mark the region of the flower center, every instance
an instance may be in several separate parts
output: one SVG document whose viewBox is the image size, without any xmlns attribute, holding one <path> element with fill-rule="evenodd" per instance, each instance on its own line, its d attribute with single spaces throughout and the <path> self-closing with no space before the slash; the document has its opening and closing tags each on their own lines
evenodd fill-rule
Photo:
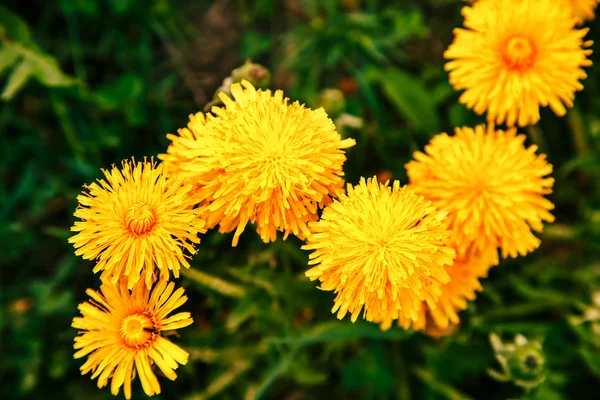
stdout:
<svg viewBox="0 0 600 400">
<path fill-rule="evenodd" d="M 148 232 L 153 226 L 155 221 L 155 217 L 153 212 L 150 206 L 143 203 L 138 203 L 130 208 L 127 213 L 125 222 L 127 227 L 132 233 L 137 234 L 142 234 Z"/>
<path fill-rule="evenodd" d="M 539 365 L 538 361 L 534 356 L 530 355 L 526 357 L 525 360 L 524 364 L 526 365 L 528 369 L 533 370 L 537 369 Z"/>
<path fill-rule="evenodd" d="M 525 37 L 516 36 L 511 38 L 506 42 L 503 57 L 504 61 L 509 69 L 520 71 L 522 72 L 528 69 L 533 65 L 537 51 L 533 42 L 529 39 Z"/>
<path fill-rule="evenodd" d="M 151 318 L 144 314 L 133 314 L 124 318 L 121 324 L 120 332 L 122 340 L 129 346 L 138 348 L 143 347 L 150 343 L 155 334 L 154 331 L 155 327 Z"/>
</svg>

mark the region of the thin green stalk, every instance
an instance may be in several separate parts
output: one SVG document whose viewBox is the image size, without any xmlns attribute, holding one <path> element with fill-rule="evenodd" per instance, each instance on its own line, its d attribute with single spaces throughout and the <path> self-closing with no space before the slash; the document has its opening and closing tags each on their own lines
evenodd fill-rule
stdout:
<svg viewBox="0 0 600 400">
<path fill-rule="evenodd" d="M 395 375 L 398 379 L 398 385 L 399 389 L 397 393 L 397 398 L 400 400 L 410 400 L 412 396 L 411 395 L 409 373 L 408 365 L 402 352 L 400 344 L 396 342 L 392 342 L 392 354 L 394 354 L 393 360 L 394 366 L 394 370 L 399 372 Z"/>
<path fill-rule="evenodd" d="M 282 356 L 278 363 L 272 368 L 270 370 L 266 377 L 260 385 L 256 391 L 254 399 L 257 400 L 263 398 L 269 388 L 278 377 L 285 373 L 288 369 L 297 353 L 299 347 L 293 347 L 286 355 Z"/>
<path fill-rule="evenodd" d="M 51 95 L 51 102 L 55 113 L 58 118 L 59 123 L 67 141 L 73 153 L 78 161 L 84 161 L 85 157 L 85 148 L 83 144 L 80 140 L 77 132 L 70 118 L 66 104 L 58 94 L 55 93 Z"/>
<path fill-rule="evenodd" d="M 588 148 L 582 114 L 577 107 L 573 107 L 567 114 L 566 117 L 570 130 L 573 140 L 574 145 L 576 150 L 579 155 L 583 155 L 589 152 L 589 146 Z"/>
<path fill-rule="evenodd" d="M 527 126 L 527 132 L 530 139 L 534 144 L 538 146 L 538 147 L 542 153 L 548 153 L 548 146 L 543 136 L 541 129 L 537 126 Z"/>
<path fill-rule="evenodd" d="M 439 381 L 435 378 L 431 372 L 423 368 L 415 368 L 414 371 L 415 375 L 424 383 L 428 385 L 433 390 L 444 397 L 449 400 L 470 400 L 470 397 L 462 393 L 453 387 Z"/>
</svg>

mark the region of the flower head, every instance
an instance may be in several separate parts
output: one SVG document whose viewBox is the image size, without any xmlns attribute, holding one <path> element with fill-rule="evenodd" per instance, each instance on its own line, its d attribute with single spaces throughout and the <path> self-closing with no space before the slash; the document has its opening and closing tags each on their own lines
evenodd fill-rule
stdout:
<svg viewBox="0 0 600 400">
<path fill-rule="evenodd" d="M 436 302 L 436 307 L 432 309 L 423 301 L 418 320 L 413 320 L 401 317 L 398 322 L 405 329 L 423 330 L 427 333 L 433 332 L 433 336 L 439 336 L 460 322 L 458 313 L 466 309 L 469 301 L 473 301 L 476 297 L 476 293 L 482 290 L 480 279 L 487 276 L 487 272 L 491 266 L 489 261 L 492 257 L 488 255 L 476 254 L 470 254 L 465 258 L 457 258 L 453 264 L 445 267 L 450 279 L 447 283 L 441 286 L 441 294 Z M 382 329 L 391 327 L 391 321 L 382 321 Z"/>
<path fill-rule="evenodd" d="M 310 224 L 311 232 L 303 249 L 311 250 L 309 265 L 314 266 L 305 273 L 312 280 L 320 279 L 322 290 L 336 291 L 337 295 L 332 312 L 336 312 L 340 320 L 349 311 L 354 322 L 363 308 L 368 321 L 394 320 L 402 317 L 416 320 L 423 300 L 434 309 L 443 284 L 448 282 L 449 278 L 444 266 L 452 263 L 454 251 L 445 245 L 450 233 L 444 226 L 445 213 L 437 211 L 433 205 L 406 187 L 401 188 L 398 181 L 394 181 L 393 186 L 378 183 L 374 177 L 366 181 L 363 177 L 357 186 L 348 185 L 347 192 L 324 209 L 321 220 Z"/>
<path fill-rule="evenodd" d="M 163 278 L 168 278 L 170 269 L 178 278 L 180 266 L 190 267 L 183 250 L 195 254 L 194 244 L 201 242 L 196 234 L 206 232 L 203 221 L 195 209 L 195 201 L 189 194 L 193 186 L 184 183 L 180 177 L 167 177 L 163 172 L 163 166 L 152 162 L 137 162 L 123 161 L 122 170 L 113 165 L 112 170 L 102 170 L 106 178 L 85 187 L 87 191 L 78 196 L 79 206 L 74 215 L 82 220 L 75 223 L 71 230 L 78 233 L 69 239 L 76 249 L 75 254 L 87 259 L 98 259 L 93 273 L 102 271 L 101 280 L 114 283 L 123 275 L 127 276 L 130 288 L 143 277 L 148 288 L 156 278 L 155 267 L 159 270 Z"/>
<path fill-rule="evenodd" d="M 230 86 L 235 101 L 221 93 L 224 108 L 213 107 L 212 112 L 216 116 L 199 114 L 191 117 L 188 129 L 180 129 L 179 136 L 169 135 L 172 142 L 168 154 L 161 156 L 171 169 L 184 171 L 185 177 L 198 186 L 194 197 L 202 205 L 209 228 L 219 224 L 221 233 L 235 231 L 233 242 L 234 247 L 248 222 L 256 223 L 261 238 L 266 242 L 275 240 L 277 230 L 303 237 L 309 233 L 307 223 L 317 219 L 317 209 L 338 195 L 343 186 L 342 165 L 346 159 L 343 149 L 355 145 L 354 139 L 342 140 L 333 123 L 322 109 L 310 110 L 296 102 L 290 105 L 281 91 L 257 90 L 247 81 Z"/>
<path fill-rule="evenodd" d="M 79 305 L 82 317 L 74 317 L 72 326 L 80 331 L 75 340 L 75 359 L 87 356 L 87 360 L 80 369 L 83 375 L 92 372 L 92 379 L 98 378 L 98 387 L 103 388 L 111 378 L 111 393 L 117 395 L 122 385 L 126 399 L 131 399 L 131 384 L 136 370 L 145 393 L 149 396 L 160 393 L 160 386 L 151 366 L 156 365 L 167 378 L 173 380 L 177 377 L 174 370 L 178 368 L 178 364 L 187 364 L 188 353 L 167 339 L 161 336 L 160 332 L 182 328 L 190 325 L 193 321 L 187 311 L 168 316 L 173 311 L 185 303 L 187 299 L 182 288 L 174 290 L 174 283 L 160 281 L 151 291 L 141 281 L 130 291 L 124 282 L 116 285 L 106 283 L 102 285 L 99 292 L 90 289 L 86 292 L 92 299 Z"/>
<path fill-rule="evenodd" d="M 550 193 L 554 180 L 545 176 L 552 172 L 552 166 L 546 160 L 544 155 L 536 155 L 537 146 L 524 147 L 525 135 L 516 135 L 516 130 L 496 131 L 493 126 L 480 125 L 475 128 L 457 128 L 454 137 L 443 133 L 433 138 L 425 148 L 425 153 L 416 152 L 413 160 L 406 165 L 411 188 L 432 202 L 435 207 L 448 213 L 446 224 L 453 233 L 451 241 L 460 257 L 466 257 L 471 250 L 493 255 L 487 260 L 491 265 L 497 263 L 497 248 L 501 249 L 503 257 L 523 255 L 538 247 L 540 241 L 530 230 L 542 231 L 543 221 L 551 222 L 555 219 L 549 212 L 554 205 L 543 196 Z"/>
<path fill-rule="evenodd" d="M 189 147 L 197 141 L 202 140 L 202 133 L 207 120 L 206 116 L 202 112 L 190 115 L 187 128 L 178 129 L 178 135 L 168 134 L 167 138 L 171 141 L 167 149 L 167 154 L 158 154 L 158 158 L 163 161 L 163 163 L 166 173 L 170 175 L 176 175 L 183 179 L 186 183 L 194 186 L 194 190 L 191 194 L 194 198 L 197 189 L 201 188 L 204 182 L 198 179 L 201 175 L 189 167 L 199 155 Z"/>
<path fill-rule="evenodd" d="M 595 10 L 600 0 L 563 0 L 566 6 L 570 7 L 573 15 L 576 19 L 578 24 L 581 24 L 585 21 L 594 19 L 595 15 Z"/>
<path fill-rule="evenodd" d="M 450 83 L 458 90 L 465 90 L 459 100 L 479 114 L 488 113 L 488 120 L 506 124 L 523 126 L 536 123 L 540 119 L 539 106 L 549 106 L 560 117 L 566 113 L 565 106 L 572 107 L 576 91 L 584 89 L 579 80 L 587 77 L 582 68 L 593 64 L 587 57 L 592 51 L 584 49 L 593 43 L 582 41 L 588 30 L 574 30 L 575 20 L 560 1 L 552 0 L 525 1 L 519 0 L 480 0 L 475 5 L 463 7 L 464 29 L 456 28 L 454 41 L 445 53 L 445 57 L 450 60 L 445 67 L 450 73 Z"/>
</svg>

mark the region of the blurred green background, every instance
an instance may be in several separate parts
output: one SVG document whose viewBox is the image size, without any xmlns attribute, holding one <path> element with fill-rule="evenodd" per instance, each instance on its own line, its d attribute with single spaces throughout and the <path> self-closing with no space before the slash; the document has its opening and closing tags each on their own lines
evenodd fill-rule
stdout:
<svg viewBox="0 0 600 400">
<path fill-rule="evenodd" d="M 271 71 L 271 86 L 313 107 L 325 106 L 343 134 L 357 139 L 357 146 L 349 150 L 345 171 L 352 184 L 362 176 L 392 177 L 406 183 L 404 164 L 437 133 L 484 121 L 458 103 L 443 68 L 443 52 L 452 39 L 452 29 L 462 23 L 460 0 L 214 0 L 97 0 L 28 2 L 9 0 L 0 9 L 0 89 L 0 208 L 1 318 L 0 397 L 8 399 L 112 399 L 109 389 L 97 390 L 95 381 L 78 373 L 82 360 L 72 360 L 75 331 L 69 326 L 86 288 L 100 286 L 91 262 L 75 257 L 67 240 L 81 186 L 101 176 L 100 170 L 129 157 L 156 156 L 167 148 L 166 134 L 186 125 L 188 114 L 202 110 L 227 77 L 248 58 Z M 561 120 L 545 109 L 539 125 L 521 130 L 554 164 L 556 223 L 545 228 L 542 246 L 529 257 L 506 261 L 492 269 L 477 300 L 461 316 L 463 321 L 454 335 L 437 339 L 395 328 L 385 332 L 366 322 L 337 321 L 330 313 L 334 294 L 320 291 L 303 275 L 308 258 L 295 237 L 265 245 L 249 227 L 235 250 L 230 247 L 231 235 L 205 234 L 192 268 L 177 284 L 185 286 L 190 301 L 182 308 L 192 312 L 196 323 L 172 339 L 190 351 L 190 362 L 179 369 L 176 382 L 161 379 L 162 399 L 468 399 L 585 399 L 598 398 L 600 371 L 600 68 L 593 66 L 569 115 Z M 518 332 L 543 343 L 546 380 L 532 392 L 491 378 L 486 369 L 500 369 L 488 338 L 494 332 L 511 342 Z M 600 23 L 591 22 L 589 38 L 599 40 Z M 134 382 L 134 398 L 145 398 L 138 381 Z M 596 50 L 592 60 L 598 65 L 600 51 Z"/>
</svg>

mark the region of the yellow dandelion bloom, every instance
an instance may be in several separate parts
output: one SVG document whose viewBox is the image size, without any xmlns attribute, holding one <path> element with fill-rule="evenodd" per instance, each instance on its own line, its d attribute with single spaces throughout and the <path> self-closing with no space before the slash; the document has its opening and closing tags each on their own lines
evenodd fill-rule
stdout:
<svg viewBox="0 0 600 400">
<path fill-rule="evenodd" d="M 552 165 L 547 162 L 545 155 L 536 155 L 537 146 L 524 147 L 525 136 L 516 133 L 516 129 L 495 130 L 493 126 L 480 125 L 475 128 L 457 128 L 454 136 L 449 136 L 445 133 L 435 136 L 425 148 L 425 153 L 416 152 L 413 160 L 406 165 L 411 187 L 415 192 L 432 201 L 435 207 L 448 212 L 447 226 L 453 233 L 451 239 L 460 257 L 465 257 L 469 251 L 490 252 L 490 249 L 501 249 L 503 257 L 523 255 L 538 247 L 540 241 L 530 230 L 542 231 L 543 221 L 551 222 L 555 219 L 549 212 L 554 205 L 543 196 L 552 192 L 553 178 L 547 177 L 552 171 Z M 498 262 L 494 259 L 489 259 L 490 265 Z"/>
<path fill-rule="evenodd" d="M 549 106 L 557 115 L 562 116 L 567 112 L 565 106 L 572 107 L 576 91 L 584 89 L 579 80 L 586 78 L 586 74 L 582 68 L 593 64 L 587 57 L 592 51 L 584 49 L 592 45 L 591 41 L 582 41 L 588 29 L 574 30 L 575 20 L 560 1 L 552 0 L 524 1 L 520 0 L 481 0 L 472 6 L 465 6 L 462 12 L 465 18 L 464 29 L 456 28 L 454 41 L 445 53 L 445 57 L 450 60 L 445 66 L 450 75 L 450 82 L 456 90 L 465 90 L 458 100 L 479 114 L 487 113 L 488 121 L 523 126 L 536 123 L 540 119 L 539 106 Z"/>
<path fill-rule="evenodd" d="M 394 320 L 401 317 L 417 320 L 422 300 L 434 308 L 441 291 L 441 286 L 450 280 L 444 266 L 452 263 L 455 252 L 444 244 L 451 233 L 443 225 L 446 213 L 437 211 L 433 205 L 406 187 L 401 188 L 398 181 L 394 181 L 392 188 L 386 183 L 380 185 L 374 177 L 366 181 L 363 177 L 357 186 L 347 185 L 347 192 L 324 209 L 321 220 L 310 224 L 311 233 L 302 249 L 311 250 L 309 265 L 314 266 L 305 273 L 312 280 L 320 279 L 322 290 L 333 291 L 337 294 L 333 311 L 340 320 L 350 311 L 352 321 L 356 320 L 363 308 L 366 319 L 372 321 Z"/>
<path fill-rule="evenodd" d="M 167 154 L 161 155 L 170 170 L 183 171 L 184 176 L 197 186 L 194 197 L 202 205 L 209 229 L 219 224 L 221 233 L 234 231 L 233 246 L 237 245 L 238 239 L 248 222 L 255 223 L 264 242 L 275 241 L 277 231 L 304 237 L 309 233 L 307 223 L 317 219 L 317 209 L 336 197 L 343 187 L 342 168 L 346 158 L 343 150 L 356 144 L 353 139 L 342 139 L 323 109 L 311 110 L 296 102 L 289 104 L 281 91 L 257 90 L 247 81 L 230 86 L 234 100 L 221 93 L 224 108 L 212 107 L 212 115 L 198 114 L 190 117 L 188 127 L 179 131 L 179 136 L 168 135 L 172 142 Z"/>
<path fill-rule="evenodd" d="M 488 271 L 491 266 L 489 262 L 490 256 L 486 256 L 470 254 L 467 258 L 457 258 L 453 265 L 445 267 L 450 277 L 449 282 L 443 285 L 435 308 L 431 309 L 427 304 L 423 302 L 419 313 L 419 317 L 416 321 L 406 318 L 399 318 L 399 325 L 406 329 L 423 330 L 433 336 L 438 336 L 460 322 L 458 313 L 467 308 L 468 302 L 475 300 L 477 292 L 482 290 L 480 278 L 486 277 Z M 384 321 L 381 328 L 385 329 L 391 326 L 391 321 Z"/>
<path fill-rule="evenodd" d="M 98 259 L 93 273 L 102 271 L 101 280 L 115 284 L 122 275 L 128 276 L 129 289 L 143 277 L 148 287 L 156 280 L 155 266 L 160 272 L 161 278 L 168 279 L 170 270 L 178 278 L 180 266 L 189 267 L 184 250 L 193 255 L 196 251 L 193 245 L 200 242 L 197 234 L 206 232 L 205 223 L 195 208 L 195 201 L 189 194 L 193 186 L 186 184 L 178 177 L 168 177 L 163 172 L 163 166 L 152 162 L 137 162 L 123 161 L 122 170 L 113 165 L 112 170 L 103 170 L 105 178 L 85 187 L 86 191 L 78 196 L 79 206 L 74 215 L 82 220 L 75 223 L 71 230 L 78 233 L 69 239 L 76 249 L 75 254 L 91 260 Z"/>
<path fill-rule="evenodd" d="M 595 16 L 595 10 L 600 0 L 563 0 L 566 6 L 571 7 L 572 13 L 576 19 L 578 24 L 580 24 L 587 20 L 592 20 Z"/>
<path fill-rule="evenodd" d="M 196 157 L 201 157 L 201 154 L 196 153 L 195 151 L 186 145 L 202 139 L 202 134 L 207 118 L 202 112 L 188 116 L 190 120 L 187 127 L 178 130 L 178 135 L 168 134 L 167 138 L 171 141 L 167 149 L 167 153 L 158 155 L 158 158 L 163 161 L 167 173 L 171 175 L 178 175 L 188 183 L 194 185 L 196 189 L 201 187 L 204 181 L 200 180 L 200 174 L 190 168 L 185 168 L 186 163 L 189 167 Z"/>
<path fill-rule="evenodd" d="M 98 387 L 103 388 L 111 380 L 111 393 L 117 395 L 122 385 L 126 399 L 131 399 L 131 383 L 136 373 L 140 380 L 144 391 L 149 396 L 160 393 L 161 389 L 152 368 L 154 364 L 168 379 L 175 380 L 177 376 L 174 370 L 178 368 L 178 364 L 187 364 L 188 353 L 178 346 L 161 336 L 160 332 L 182 328 L 190 325 L 193 321 L 188 312 L 181 312 L 171 316 L 167 316 L 186 302 L 187 298 L 182 287 L 174 291 L 174 284 L 161 281 L 150 291 L 141 281 L 130 291 L 123 282 L 117 285 L 104 283 L 98 292 L 90 289 L 86 292 L 92 300 L 80 304 L 79 309 L 82 315 L 73 319 L 72 327 L 79 329 L 79 334 L 75 339 L 75 358 L 87 357 L 86 361 L 80 369 L 83 376 L 92 371 L 92 379 L 98 378 Z"/>
</svg>

